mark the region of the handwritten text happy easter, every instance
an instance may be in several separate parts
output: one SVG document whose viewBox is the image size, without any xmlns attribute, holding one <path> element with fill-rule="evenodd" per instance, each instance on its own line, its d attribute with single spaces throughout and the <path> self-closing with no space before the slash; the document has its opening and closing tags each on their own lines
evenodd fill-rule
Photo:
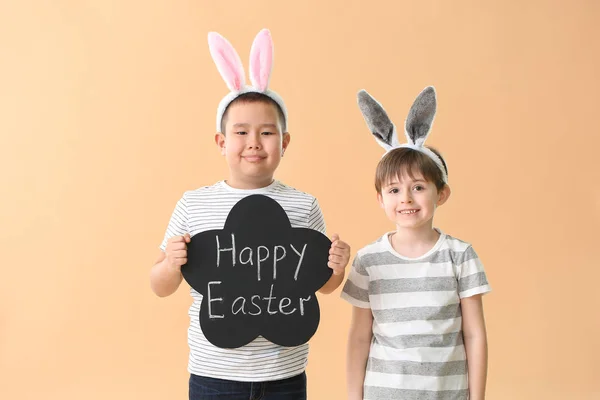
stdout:
<svg viewBox="0 0 600 400">
<path fill-rule="evenodd" d="M 251 247 L 247 246 L 242 248 L 236 246 L 235 234 L 232 232 L 229 243 L 222 243 L 218 235 L 215 236 L 216 266 L 221 268 L 229 266 L 233 268 L 245 268 L 250 267 L 256 270 L 256 282 L 263 282 L 268 280 L 272 282 L 268 288 L 268 293 L 254 294 L 247 296 L 238 296 L 231 301 L 221 296 L 220 291 L 221 280 L 210 280 L 207 285 L 207 297 L 209 318 L 214 319 L 224 318 L 227 313 L 234 315 L 242 314 L 253 316 L 259 316 L 265 313 L 272 315 L 280 313 L 284 315 L 291 315 L 297 313 L 304 316 L 304 303 L 309 301 L 312 296 L 292 298 L 283 296 L 277 297 L 275 291 L 275 284 L 282 274 L 279 269 L 285 260 L 288 266 L 290 261 L 285 258 L 293 257 L 294 264 L 293 279 L 297 282 L 308 244 L 304 244 L 300 249 L 291 244 L 267 246 L 261 245 Z M 231 263 L 223 263 L 225 256 Z"/>
</svg>

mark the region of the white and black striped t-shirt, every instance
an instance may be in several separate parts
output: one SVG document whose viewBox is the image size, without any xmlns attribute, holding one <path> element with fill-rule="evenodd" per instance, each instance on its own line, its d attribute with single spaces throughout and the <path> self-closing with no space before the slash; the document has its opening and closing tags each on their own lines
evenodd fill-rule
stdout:
<svg viewBox="0 0 600 400">
<path fill-rule="evenodd" d="M 295 347 L 284 347 L 274 344 L 260 336 L 252 342 L 242 347 L 234 349 L 218 348 L 207 341 L 200 328 L 199 314 L 202 297 L 196 290 L 190 289 L 194 301 L 189 309 L 190 325 L 188 329 L 188 342 L 190 350 L 188 370 L 191 374 L 222 379 L 254 382 L 284 379 L 304 372 L 307 363 L 308 343 Z M 317 200 L 312 196 L 297 190 L 277 181 L 264 188 L 248 190 L 231 188 L 226 182 L 222 181 L 213 185 L 186 192 L 176 205 L 160 248 L 165 251 L 167 241 L 170 237 L 187 233 L 193 236 L 206 230 L 223 229 L 227 216 L 234 205 L 243 198 L 252 194 L 262 194 L 270 197 L 278 202 L 288 215 L 292 228 L 309 228 L 325 233 L 325 223 Z"/>
<path fill-rule="evenodd" d="M 364 400 L 390 398 L 422 400 L 468 400 L 468 387 L 466 354 L 463 342 L 460 299 L 489 292 L 490 288 L 483 266 L 474 250 L 469 244 L 440 232 L 440 239 L 429 252 L 418 258 L 407 258 L 397 253 L 392 247 L 387 233 L 377 241 L 359 250 L 341 296 L 354 306 L 371 309 L 373 316 L 372 337 L 364 384 Z"/>
</svg>

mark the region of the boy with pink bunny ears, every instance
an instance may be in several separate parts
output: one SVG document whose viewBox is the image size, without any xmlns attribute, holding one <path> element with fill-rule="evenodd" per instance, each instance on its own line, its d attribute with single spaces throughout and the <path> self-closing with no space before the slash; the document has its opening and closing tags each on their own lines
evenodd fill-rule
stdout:
<svg viewBox="0 0 600 400">
<path fill-rule="evenodd" d="M 292 188 L 272 178 L 290 142 L 290 135 L 287 130 L 287 111 L 283 99 L 268 87 L 273 58 L 273 46 L 269 31 L 265 29 L 258 33 L 252 45 L 250 57 L 250 73 L 251 85 L 246 85 L 244 69 L 237 53 L 228 41 L 217 33 L 211 32 L 208 36 L 210 53 L 230 91 L 219 103 L 217 111 L 215 143 L 229 166 L 229 177 L 212 185 L 185 192 L 177 203 L 160 247 L 160 255 L 151 272 L 151 288 L 159 297 L 167 296 L 175 292 L 182 281 L 181 266 L 187 263 L 186 246 L 192 236 L 204 231 L 223 228 L 227 215 L 238 201 L 251 194 L 261 194 L 271 197 L 282 206 L 294 228 L 309 228 L 324 232 L 325 225 L 318 201 L 312 196 Z M 188 331 L 189 357 L 189 399 L 228 399 L 298 400 L 306 399 L 306 371 L 308 344 L 292 347 L 279 346 L 260 336 L 248 345 L 233 349 L 218 348 L 207 341 L 200 328 L 199 317 L 202 295 L 190 288 L 193 302 L 189 310 L 190 322 Z M 329 281 L 318 291 L 329 294 L 341 284 L 350 253 L 350 247 L 333 234 L 328 266 L 334 271 Z"/>
</svg>

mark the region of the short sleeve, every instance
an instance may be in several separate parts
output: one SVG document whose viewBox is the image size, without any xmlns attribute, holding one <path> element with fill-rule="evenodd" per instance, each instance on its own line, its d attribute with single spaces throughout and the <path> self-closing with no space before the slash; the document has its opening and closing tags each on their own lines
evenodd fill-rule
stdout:
<svg viewBox="0 0 600 400">
<path fill-rule="evenodd" d="M 189 233 L 188 222 L 187 203 L 184 195 L 177 203 L 171 217 L 166 231 L 162 242 L 159 248 L 163 251 L 165 251 L 168 239 L 174 236 L 182 235 L 186 233 Z"/>
<path fill-rule="evenodd" d="M 312 204 L 308 220 L 308 228 L 319 231 L 325 235 L 326 229 L 324 218 L 318 202 L 316 198 L 315 198 Z"/>
<path fill-rule="evenodd" d="M 348 278 L 346 281 L 341 294 L 341 298 L 347 301 L 354 306 L 362 308 L 370 308 L 369 293 L 368 294 L 369 282 L 369 276 L 367 270 L 362 266 L 359 255 L 354 258 Z"/>
<path fill-rule="evenodd" d="M 486 293 L 491 292 L 491 287 L 488 282 L 484 267 L 478 256 L 473 248 L 470 245 L 460 256 L 457 261 L 456 259 L 458 275 L 458 290 L 460 299 Z"/>
</svg>

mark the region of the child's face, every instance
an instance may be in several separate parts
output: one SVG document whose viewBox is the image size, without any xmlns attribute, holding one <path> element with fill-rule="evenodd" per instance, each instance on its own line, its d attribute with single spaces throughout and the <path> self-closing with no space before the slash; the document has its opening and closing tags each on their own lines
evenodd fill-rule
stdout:
<svg viewBox="0 0 600 400">
<path fill-rule="evenodd" d="M 256 188 L 265 186 L 271 183 L 274 173 L 280 162 L 282 156 L 289 143 L 290 137 L 288 133 L 282 133 L 277 111 L 274 105 L 261 102 L 250 102 L 248 103 L 235 103 L 228 109 L 225 135 L 220 133 L 215 136 L 216 142 L 225 157 L 230 170 L 230 176 L 229 183 L 240 188 Z"/>
<path fill-rule="evenodd" d="M 450 188 L 446 185 L 443 190 L 438 191 L 434 183 L 425 181 L 422 175 L 416 173 L 413 179 L 407 174 L 403 174 L 384 185 L 378 197 L 379 202 L 389 219 L 396 224 L 397 228 L 413 229 L 422 228 L 432 229 L 433 219 L 436 207 L 442 205 L 448 198 L 450 194 Z"/>
</svg>

